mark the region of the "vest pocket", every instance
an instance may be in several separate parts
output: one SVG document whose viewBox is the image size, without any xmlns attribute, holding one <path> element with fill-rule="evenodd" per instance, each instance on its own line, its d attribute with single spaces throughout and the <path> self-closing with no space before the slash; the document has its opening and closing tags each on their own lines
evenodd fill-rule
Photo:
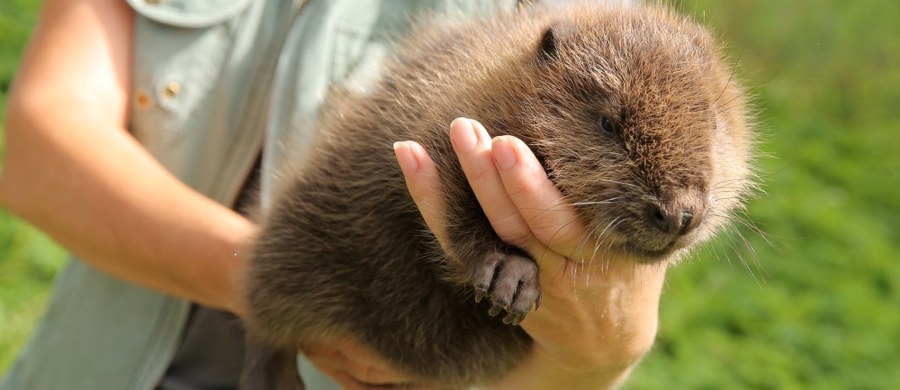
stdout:
<svg viewBox="0 0 900 390">
<path fill-rule="evenodd" d="M 204 124 L 210 114 L 210 99 L 212 91 L 221 76 L 231 51 L 235 26 L 253 0 L 127 0 L 136 13 L 131 115 L 130 130 L 149 149 L 164 148 L 178 141 L 188 131 Z"/>
</svg>

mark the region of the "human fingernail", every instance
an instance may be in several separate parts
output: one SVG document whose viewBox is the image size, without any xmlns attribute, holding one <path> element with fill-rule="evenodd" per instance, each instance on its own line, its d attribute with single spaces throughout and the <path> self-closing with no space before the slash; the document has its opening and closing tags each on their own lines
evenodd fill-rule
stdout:
<svg viewBox="0 0 900 390">
<path fill-rule="evenodd" d="M 517 162 L 517 157 L 514 148 L 506 138 L 501 136 L 494 139 L 492 143 L 492 155 L 498 168 L 502 170 L 507 170 L 513 168 Z"/>
<path fill-rule="evenodd" d="M 407 175 L 416 173 L 419 169 L 419 165 L 412 149 L 408 142 L 398 141 L 393 144 L 394 151 L 399 164 L 402 171 Z"/>
<path fill-rule="evenodd" d="M 475 147 L 478 141 L 475 128 L 474 128 L 471 120 L 462 117 L 454 119 L 451 125 L 451 141 L 458 151 L 470 151 Z"/>
<path fill-rule="evenodd" d="M 478 121 L 473 119 L 469 119 L 478 142 L 483 143 L 486 145 L 491 142 L 491 138 L 484 126 Z"/>
</svg>

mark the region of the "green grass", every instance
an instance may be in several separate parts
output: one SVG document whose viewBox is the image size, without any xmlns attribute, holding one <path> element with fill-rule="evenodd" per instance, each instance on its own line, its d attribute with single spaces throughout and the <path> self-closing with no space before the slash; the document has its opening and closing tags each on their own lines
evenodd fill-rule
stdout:
<svg viewBox="0 0 900 390">
<path fill-rule="evenodd" d="M 16 354 L 25 342 L 44 306 L 50 284 L 64 262 L 65 252 L 44 235 L 11 215 L 4 209 L 0 209 L 0 373 L 12 362 Z M 0 108 L 6 107 L 6 93 L 35 20 L 38 8 L 37 1 L 5 0 L 0 5 Z M 2 134 L 2 125 L 5 110 L 0 110 L 0 134 Z M 0 137 L 0 157 L 5 143 Z"/>
<path fill-rule="evenodd" d="M 900 3 L 867 1 L 743 1 L 684 0 L 679 7 L 713 27 L 729 45 L 731 55 L 741 63 L 737 71 L 752 89 L 761 113 L 764 158 L 760 161 L 765 193 L 750 203 L 749 218 L 764 231 L 771 244 L 750 229 L 740 229 L 754 250 L 746 249 L 738 234 L 732 234 L 707 247 L 690 261 L 671 270 L 662 300 L 660 333 L 656 346 L 627 384 L 628 389 L 684 388 L 697 389 L 769 388 L 786 389 L 886 389 L 900 385 L 900 271 L 896 262 L 900 254 Z M 42 235 L 0 211 L 0 373 L 10 363 L 40 313 L 49 284 L 62 263 L 63 253 Z M 0 4 L 0 87 L 5 91 L 34 18 L 35 0 L 6 0 Z"/>
<path fill-rule="evenodd" d="M 43 309 L 50 284 L 64 262 L 65 253 L 43 234 L 12 216 L 4 209 L 0 209 L 0 372 L 4 372 L 24 343 Z M 4 0 L 0 5 L 0 108 L 5 107 L 6 93 L 30 32 L 33 27 L 39 3 L 32 0 Z M 0 134 L 2 134 L 2 125 L 5 109 L 0 109 Z M 4 142 L 0 137 L 0 156 L 2 156 Z"/>
</svg>

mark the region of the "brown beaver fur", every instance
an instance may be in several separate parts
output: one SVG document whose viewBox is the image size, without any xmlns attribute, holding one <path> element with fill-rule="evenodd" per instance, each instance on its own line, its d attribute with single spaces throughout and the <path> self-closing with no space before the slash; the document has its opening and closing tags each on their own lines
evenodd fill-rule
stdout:
<svg viewBox="0 0 900 390">
<path fill-rule="evenodd" d="M 318 138 L 300 171 L 289 172 L 266 215 L 250 264 L 248 330 L 261 353 L 251 353 L 250 377 L 267 375 L 264 367 L 286 357 L 292 367 L 292 354 L 307 342 L 351 335 L 424 384 L 454 388 L 490 383 L 503 377 L 528 353 L 532 339 L 516 325 L 541 299 L 536 264 L 527 252 L 503 243 L 491 228 L 460 169 L 447 135 L 448 122 L 461 116 L 479 119 L 493 135 L 511 134 L 525 141 L 544 165 L 550 177 L 574 207 L 604 250 L 621 252 L 640 262 L 670 261 L 717 232 L 740 203 L 750 183 L 748 114 L 742 93 L 709 33 L 689 20 L 657 6 L 613 7 L 589 4 L 559 9 L 533 8 L 495 15 L 488 19 L 421 31 L 401 48 L 400 60 L 390 67 L 372 96 L 338 98 L 322 116 Z M 445 196 L 450 255 L 444 254 L 426 229 L 394 159 L 392 143 L 411 139 L 424 145 L 437 164 Z M 269 377 L 268 387 L 286 388 L 290 385 Z M 496 318 L 487 312 L 495 306 L 507 312 Z M 486 294 L 484 302 L 475 302 L 476 291 Z"/>
</svg>

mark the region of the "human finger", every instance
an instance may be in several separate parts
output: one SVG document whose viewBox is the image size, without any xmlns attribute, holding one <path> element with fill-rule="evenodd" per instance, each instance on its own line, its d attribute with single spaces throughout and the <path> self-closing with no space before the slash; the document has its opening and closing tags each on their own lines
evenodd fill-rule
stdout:
<svg viewBox="0 0 900 390">
<path fill-rule="evenodd" d="M 526 144 L 517 138 L 510 136 L 494 137 L 492 144 L 492 155 L 505 190 L 511 200 L 515 205 L 535 238 L 556 252 L 570 257 L 582 246 L 586 231 L 584 226 L 573 208 L 550 180 L 542 166 Z"/>
<path fill-rule="evenodd" d="M 394 144 L 395 154 L 406 182 L 407 187 L 426 224 L 443 246 L 445 234 L 443 219 L 443 201 L 440 182 L 436 166 L 422 146 L 412 141 L 401 141 Z"/>
<path fill-rule="evenodd" d="M 465 118 L 457 118 L 451 123 L 450 134 L 452 145 L 465 175 L 483 211 L 501 240 L 510 245 L 521 247 L 528 243 L 533 237 L 519 211 L 507 194 L 491 155 L 491 138 L 482 125 L 477 121 Z"/>
</svg>

